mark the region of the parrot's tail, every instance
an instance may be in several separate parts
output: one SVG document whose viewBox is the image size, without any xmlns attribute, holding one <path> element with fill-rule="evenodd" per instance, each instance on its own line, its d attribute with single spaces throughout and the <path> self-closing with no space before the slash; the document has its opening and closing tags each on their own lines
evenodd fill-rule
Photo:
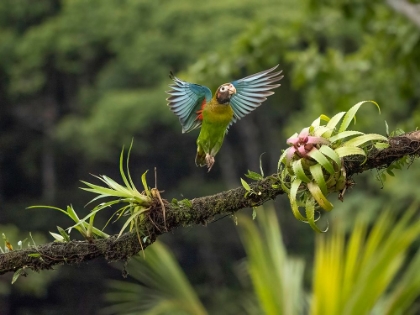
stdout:
<svg viewBox="0 0 420 315">
<path fill-rule="evenodd" d="M 202 167 L 207 165 L 206 159 L 206 155 L 204 151 L 198 150 L 197 151 L 197 152 L 195 160 L 196 165 Z"/>
</svg>

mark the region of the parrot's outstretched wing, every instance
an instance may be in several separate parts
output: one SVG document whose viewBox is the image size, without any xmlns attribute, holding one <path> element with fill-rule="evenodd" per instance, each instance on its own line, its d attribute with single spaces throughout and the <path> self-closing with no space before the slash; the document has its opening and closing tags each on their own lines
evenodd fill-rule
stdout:
<svg viewBox="0 0 420 315">
<path fill-rule="evenodd" d="M 269 69 L 246 77 L 235 81 L 231 82 L 236 89 L 236 93 L 231 96 L 230 104 L 234 112 L 234 116 L 232 120 L 231 124 L 237 121 L 261 105 L 270 95 L 275 94 L 271 90 L 281 85 L 279 84 L 273 84 L 283 78 L 282 71 L 273 72 L 279 65 Z"/>
<path fill-rule="evenodd" d="M 168 86 L 172 89 L 166 92 L 170 95 L 167 99 L 169 107 L 179 118 L 182 128 L 182 132 L 185 133 L 200 127 L 202 123 L 201 109 L 204 105 L 211 100 L 212 94 L 209 88 L 196 84 L 186 82 L 179 79 L 170 72 L 170 78 L 175 82 Z"/>
</svg>

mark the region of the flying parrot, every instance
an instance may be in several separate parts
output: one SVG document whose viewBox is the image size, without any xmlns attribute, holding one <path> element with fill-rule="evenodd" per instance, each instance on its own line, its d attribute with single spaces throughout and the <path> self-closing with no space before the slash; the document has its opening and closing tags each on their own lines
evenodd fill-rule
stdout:
<svg viewBox="0 0 420 315">
<path fill-rule="evenodd" d="M 229 126 L 249 113 L 261 105 L 270 95 L 275 94 L 271 90 L 280 86 L 280 84 L 273 84 L 283 78 L 282 71 L 273 72 L 278 66 L 277 66 L 229 83 L 221 84 L 213 95 L 208 87 L 183 81 L 176 77 L 170 72 L 170 78 L 175 82 L 168 86 L 172 89 L 166 92 L 170 95 L 167 99 L 169 108 L 179 117 L 182 128 L 182 132 L 185 133 L 201 127 L 201 130 L 197 140 L 197 151 L 195 162 L 197 166 L 207 166 L 209 172 L 215 161 L 215 157 L 222 145 Z"/>
</svg>

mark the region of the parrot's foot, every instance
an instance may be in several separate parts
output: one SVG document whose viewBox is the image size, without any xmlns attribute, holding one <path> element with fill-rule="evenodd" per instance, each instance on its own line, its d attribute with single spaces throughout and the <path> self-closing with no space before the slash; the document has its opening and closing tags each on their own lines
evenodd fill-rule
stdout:
<svg viewBox="0 0 420 315">
<path fill-rule="evenodd" d="M 209 154 L 208 155 L 207 153 L 205 158 L 208 169 L 208 171 L 209 173 L 211 169 L 215 162 L 215 160 L 213 156 Z"/>
</svg>

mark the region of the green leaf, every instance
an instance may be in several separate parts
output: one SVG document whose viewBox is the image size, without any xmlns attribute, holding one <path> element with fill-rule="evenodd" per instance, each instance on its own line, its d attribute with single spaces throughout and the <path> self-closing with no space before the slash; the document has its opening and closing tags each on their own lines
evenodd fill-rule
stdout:
<svg viewBox="0 0 420 315">
<path fill-rule="evenodd" d="M 119 166 L 120 174 L 126 187 L 130 187 L 130 183 L 129 183 L 124 171 L 123 167 L 124 163 L 124 148 L 123 146 L 120 156 Z M 131 142 L 130 148 L 131 150 L 132 143 L 134 142 Z M 106 177 L 104 176 L 103 176 L 104 178 Z M 129 152 L 128 155 L 130 154 Z"/>
<path fill-rule="evenodd" d="M 393 211 L 389 209 L 384 209 L 372 220 L 366 220 L 366 213 L 360 212 L 355 225 L 351 228 L 349 236 L 346 223 L 335 226 L 332 234 L 318 238 L 315 256 L 313 295 L 316 299 L 317 303 L 313 305 L 312 314 L 323 314 L 327 315 L 341 314 L 344 309 L 346 314 L 370 314 L 375 313 L 388 315 L 395 314 L 416 314 L 416 306 L 411 303 L 420 295 L 420 278 L 418 270 L 420 259 L 418 252 L 411 262 L 407 258 L 412 252 L 412 245 L 419 241 L 420 231 L 420 221 L 414 219 L 413 214 L 418 212 L 418 205 L 414 205 L 411 209 L 405 210 L 402 218 L 397 219 L 392 215 Z"/>
<path fill-rule="evenodd" d="M 345 146 L 335 149 L 335 151 L 339 156 L 341 158 L 346 156 L 355 155 L 359 155 L 366 156 L 366 154 L 363 149 L 357 147 L 349 146 L 351 147 Z"/>
<path fill-rule="evenodd" d="M 184 199 L 181 201 L 186 207 L 191 208 L 192 208 L 193 204 L 192 203 L 189 199 Z"/>
<path fill-rule="evenodd" d="M 42 205 L 35 205 L 37 206 L 33 206 L 27 207 L 27 209 L 31 209 L 42 208 L 56 210 L 61 212 L 68 216 L 69 216 L 68 212 L 67 212 L 63 209 L 57 207 Z"/>
<path fill-rule="evenodd" d="M 232 313 L 239 314 L 304 314 L 305 302 L 305 293 L 303 287 L 304 263 L 302 259 L 288 256 L 286 250 L 282 237 L 275 211 L 273 206 L 265 207 L 259 211 L 256 222 L 244 215 L 240 215 L 238 228 L 241 239 L 247 254 L 246 273 L 244 273 L 244 280 L 251 278 L 255 294 L 253 293 L 251 299 L 248 295 L 244 296 L 244 301 L 236 299 L 235 304 L 243 304 L 241 308 L 247 311 L 238 311 Z M 254 294 L 259 302 L 259 306 L 252 309 L 244 305 L 250 305 L 250 300 L 254 298 Z M 224 312 L 215 312 L 219 314 Z"/>
<path fill-rule="evenodd" d="M 353 119 L 354 119 L 357 112 L 360 107 L 365 103 L 372 103 L 376 105 L 380 114 L 380 108 L 378 104 L 374 101 L 362 101 L 351 107 L 349 111 L 348 110 L 344 117 L 341 125 L 338 131 L 341 132 L 345 131 L 348 127 Z"/>
<path fill-rule="evenodd" d="M 408 266 L 404 266 L 404 272 L 400 277 L 395 289 L 391 293 L 387 295 L 387 303 L 389 306 L 387 309 L 387 314 L 410 314 L 409 310 L 413 308 L 413 306 L 420 293 L 420 274 L 418 271 L 418 267 L 420 264 L 420 250 L 417 251 L 414 257 L 410 262 Z"/>
<path fill-rule="evenodd" d="M 367 142 L 372 141 L 383 141 L 387 142 L 388 140 L 387 138 L 381 135 L 377 134 L 364 134 L 366 135 L 359 136 L 350 140 L 346 141 L 343 145 L 346 146 L 350 146 L 359 147 Z"/>
<path fill-rule="evenodd" d="M 377 141 L 374 145 L 375 148 L 379 150 L 381 150 L 385 149 L 389 147 L 389 143 L 378 142 Z"/>
<path fill-rule="evenodd" d="M 33 233 L 29 232 L 29 235 L 32 241 L 34 247 L 36 248 L 37 245 L 36 245 L 35 241 L 32 236 L 32 234 Z"/>
<path fill-rule="evenodd" d="M 307 186 L 312 195 L 320 206 L 325 210 L 327 211 L 331 211 L 333 208 L 333 206 L 323 194 L 320 188 L 316 183 L 312 182 L 310 183 L 308 183 Z"/>
<path fill-rule="evenodd" d="M 112 179 L 106 176 L 107 175 L 103 175 L 99 178 L 112 189 L 125 195 L 129 196 L 133 195 L 132 194 L 131 188 L 130 190 L 129 187 L 126 187 L 118 183 Z"/>
<path fill-rule="evenodd" d="M 114 196 L 115 197 L 128 197 L 132 196 L 128 191 L 127 189 L 117 190 L 89 183 L 90 182 L 80 181 L 90 188 L 86 188 L 82 187 L 81 189 L 92 193 L 105 195 L 110 197 Z M 115 184 L 114 187 L 118 187 Z M 120 187 L 116 188 L 119 189 L 119 188 Z"/>
<path fill-rule="evenodd" d="M 387 121 L 384 121 L 385 125 L 385 130 L 386 128 L 385 132 L 386 130 L 386 134 L 389 138 L 390 134 L 389 131 L 389 127 Z"/>
<path fill-rule="evenodd" d="M 99 237 L 104 238 L 108 238 L 109 236 L 110 235 L 94 227 L 92 227 L 92 230 L 93 234 Z"/>
<path fill-rule="evenodd" d="M 151 197 L 151 194 L 149 188 L 147 184 L 146 177 L 146 175 L 148 171 L 146 171 L 142 174 L 141 179 L 143 185 L 144 191 L 145 191 L 147 196 L 150 197 Z"/>
<path fill-rule="evenodd" d="M 328 192 L 327 187 L 322 169 L 321 165 L 320 164 L 316 164 L 312 166 L 311 165 L 310 170 L 311 174 L 313 178 L 317 184 L 320 188 L 323 194 L 327 194 Z"/>
<path fill-rule="evenodd" d="M 314 120 L 311 124 L 311 126 L 316 127 L 314 128 L 318 128 L 320 125 L 320 120 L 321 120 L 319 116 L 318 118 Z"/>
<path fill-rule="evenodd" d="M 315 219 L 315 204 L 313 199 L 312 198 L 308 198 L 305 205 L 306 215 L 309 224 L 312 228 L 312 229 L 319 233 L 327 232 L 328 228 L 325 230 L 324 231 L 319 228 L 316 224 Z"/>
<path fill-rule="evenodd" d="M 130 224 L 136 224 L 137 222 L 138 217 L 140 216 L 147 211 L 148 211 L 148 208 L 141 208 L 133 213 L 126 221 L 120 231 L 118 235 L 118 237 L 120 237 L 128 226 Z"/>
<path fill-rule="evenodd" d="M 347 112 L 340 112 L 333 116 L 328 122 L 326 126 L 327 127 L 331 130 L 334 130 L 342 118 L 346 113 Z"/>
<path fill-rule="evenodd" d="M 66 232 L 66 231 L 59 226 L 57 226 L 57 230 L 58 230 L 60 234 L 63 238 L 66 241 L 64 242 L 68 242 L 70 241 L 70 237 Z"/>
<path fill-rule="evenodd" d="M 242 185 L 245 189 L 245 190 L 249 192 L 250 190 L 251 192 L 251 188 L 247 182 L 241 178 L 240 178 Z"/>
<path fill-rule="evenodd" d="M 75 222 L 79 222 L 79 219 L 75 211 L 72 206 L 73 205 L 70 205 L 66 208 L 68 216 Z"/>
<path fill-rule="evenodd" d="M 319 118 L 319 119 L 323 121 L 328 122 L 330 121 L 330 117 L 327 116 L 323 114 L 321 114 Z"/>
<path fill-rule="evenodd" d="M 337 141 L 341 140 L 345 138 L 357 135 L 363 135 L 363 133 L 358 131 L 343 131 L 330 138 L 329 139 L 330 142 L 333 143 Z"/>
<path fill-rule="evenodd" d="M 264 177 L 264 173 L 262 165 L 262 157 L 264 153 L 262 153 L 259 158 L 259 165 L 261 177 L 262 178 Z"/>
<path fill-rule="evenodd" d="M 39 253 L 32 253 L 27 255 L 30 257 L 37 258 L 41 257 L 41 254 Z M 56 235 L 58 235 L 57 233 Z"/>
<path fill-rule="evenodd" d="M 307 220 L 306 218 L 302 216 L 299 210 L 299 207 L 297 203 L 297 195 L 299 187 L 302 182 L 299 178 L 295 178 L 292 183 L 291 185 L 289 197 L 293 214 L 294 214 L 295 218 L 301 221 L 306 222 Z"/>
<path fill-rule="evenodd" d="M 315 128 L 313 134 L 317 137 L 323 137 L 327 139 L 327 140 L 331 140 L 328 137 L 330 136 L 333 130 L 325 126 L 320 126 Z"/>
<path fill-rule="evenodd" d="M 25 272 L 23 268 L 21 268 L 17 270 L 13 275 L 12 279 L 11 284 L 14 284 L 21 275 L 25 274 Z"/>
<path fill-rule="evenodd" d="M 321 166 L 331 174 L 334 174 L 334 168 L 330 161 L 317 149 L 315 148 L 313 148 L 309 153 L 308 155 L 320 164 L 321 164 Z"/>
<path fill-rule="evenodd" d="M 395 174 L 389 169 L 386 170 L 387 174 L 388 174 L 393 177 L 395 177 Z"/>
<path fill-rule="evenodd" d="M 301 159 L 294 161 L 292 164 L 293 171 L 297 178 L 298 178 L 304 182 L 307 183 L 311 181 L 311 179 L 306 176 L 308 175 L 306 175 L 302 165 L 302 159 Z"/>
<path fill-rule="evenodd" d="M 50 232 L 49 232 L 53 237 L 56 241 L 60 242 L 64 242 L 64 237 L 61 235 L 56 233 Z"/>
<path fill-rule="evenodd" d="M 320 115 L 320 116 L 311 123 L 311 126 L 315 127 L 315 129 L 321 128 L 326 126 L 321 126 L 321 121 L 329 122 L 330 120 L 331 119 L 327 116 L 323 114 Z"/>
<path fill-rule="evenodd" d="M 134 139 L 132 139 L 127 155 L 126 166 L 128 179 L 129 179 L 131 189 L 138 193 L 139 193 L 135 186 L 133 181 L 131 177 L 131 175 L 129 169 L 129 161 L 131 154 L 132 147 L 133 145 Z"/>
<path fill-rule="evenodd" d="M 283 151 L 280 157 L 278 162 L 277 169 L 279 172 L 282 168 L 282 164 L 285 165 L 286 165 L 286 156 L 287 150 L 283 150 Z"/>
<path fill-rule="evenodd" d="M 261 174 L 248 170 L 248 172 L 245 176 L 253 180 L 260 180 L 264 177 Z"/>
<path fill-rule="evenodd" d="M 127 314 L 128 309 L 130 314 L 183 314 L 208 315 L 196 292 L 188 280 L 182 269 L 169 249 L 158 240 L 152 246 L 148 247 L 144 258 L 138 256 L 130 260 L 128 267 L 128 272 L 130 276 L 136 279 L 138 283 L 134 283 L 126 281 L 118 281 L 114 280 L 108 282 L 109 289 L 105 297 L 108 303 L 113 303 L 113 311 L 104 312 L 103 314 Z M 143 237 L 141 241 L 150 243 L 149 237 Z"/>
<path fill-rule="evenodd" d="M 341 160 L 338 154 L 331 148 L 327 145 L 322 145 L 320 149 L 319 150 L 320 152 L 332 160 L 336 163 L 338 167 L 341 167 Z"/>
</svg>

